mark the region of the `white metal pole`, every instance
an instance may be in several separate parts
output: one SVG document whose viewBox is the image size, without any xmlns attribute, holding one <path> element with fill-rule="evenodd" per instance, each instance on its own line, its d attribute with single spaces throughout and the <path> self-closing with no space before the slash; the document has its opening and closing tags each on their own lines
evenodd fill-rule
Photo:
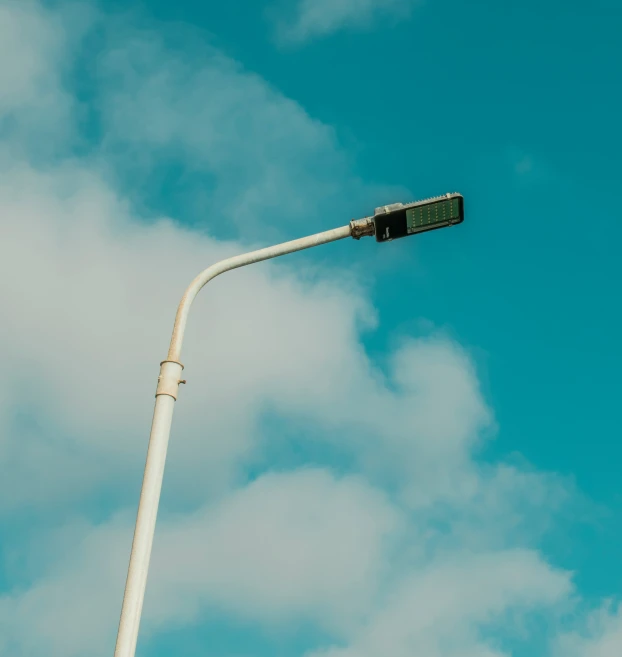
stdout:
<svg viewBox="0 0 622 657">
<path fill-rule="evenodd" d="M 135 653 L 153 540 L 174 406 L 180 383 L 186 383 L 181 378 L 183 366 L 180 362 L 181 350 L 190 307 L 195 297 L 205 284 L 220 274 L 233 269 L 352 236 L 357 239 L 363 236 L 373 234 L 373 219 L 367 218 L 351 222 L 349 225 L 230 258 L 213 265 L 197 276 L 186 290 L 178 308 L 167 359 L 161 363 L 156 394 L 156 399 L 149 444 L 124 595 L 114 657 L 134 657 Z"/>
</svg>

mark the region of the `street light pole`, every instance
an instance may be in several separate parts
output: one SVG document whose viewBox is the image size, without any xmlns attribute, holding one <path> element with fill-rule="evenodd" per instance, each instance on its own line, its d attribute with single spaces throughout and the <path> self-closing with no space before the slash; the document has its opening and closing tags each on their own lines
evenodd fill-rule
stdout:
<svg viewBox="0 0 622 657">
<path fill-rule="evenodd" d="M 180 361 L 182 344 L 191 304 L 204 285 L 222 273 L 248 265 L 349 237 L 358 238 L 374 235 L 378 243 L 463 222 L 463 198 L 459 193 L 447 195 L 405 205 L 398 203 L 377 208 L 374 216 L 351 221 L 349 225 L 226 259 L 207 268 L 195 278 L 186 290 L 178 308 L 167 358 L 161 363 L 156 392 L 156 399 L 146 462 L 116 644 L 114 657 L 134 657 L 147 579 L 174 406 L 177 396 L 183 368 Z"/>
<path fill-rule="evenodd" d="M 167 358 L 161 364 L 156 393 L 156 399 L 146 462 L 118 632 L 114 657 L 134 657 L 137 640 L 155 528 L 173 412 L 180 382 L 185 383 L 181 378 L 183 367 L 180 361 L 182 344 L 191 304 L 203 286 L 218 275 L 237 268 L 353 236 L 356 240 L 363 236 L 374 234 L 374 224 L 371 218 L 353 221 L 346 226 L 226 259 L 211 266 L 198 275 L 187 288 L 178 308 Z"/>
</svg>

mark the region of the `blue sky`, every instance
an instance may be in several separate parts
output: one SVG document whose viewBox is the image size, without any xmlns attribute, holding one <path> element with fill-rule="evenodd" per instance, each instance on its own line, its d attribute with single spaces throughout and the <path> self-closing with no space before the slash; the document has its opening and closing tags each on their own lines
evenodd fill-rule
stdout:
<svg viewBox="0 0 622 657">
<path fill-rule="evenodd" d="M 0 255 L 5 361 L 0 414 L 0 657 L 112 655 L 144 458 L 158 362 L 164 357 L 176 304 L 186 284 L 204 267 L 230 254 L 348 223 L 382 204 L 459 191 L 465 196 L 466 220 L 458 227 L 387 244 L 349 240 L 229 274 L 204 289 L 192 314 L 184 355 L 188 383 L 178 400 L 138 654 L 233 657 L 618 657 L 622 652 L 620 435 L 620 220 L 621 6 L 613 0 L 466 4 L 448 0 L 311 0 L 266 2 L 0 2 Z"/>
</svg>

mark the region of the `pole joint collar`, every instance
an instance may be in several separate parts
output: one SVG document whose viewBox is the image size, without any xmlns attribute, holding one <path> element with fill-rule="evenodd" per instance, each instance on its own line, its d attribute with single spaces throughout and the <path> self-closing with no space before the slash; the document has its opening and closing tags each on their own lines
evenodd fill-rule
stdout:
<svg viewBox="0 0 622 657">
<path fill-rule="evenodd" d="M 156 397 L 160 395 L 168 395 L 172 397 L 176 400 L 180 383 L 186 383 L 186 381 L 181 379 L 181 374 L 184 367 L 180 362 L 171 360 L 165 360 L 160 363 L 160 374 L 158 378 L 158 382 L 156 392 Z"/>
</svg>

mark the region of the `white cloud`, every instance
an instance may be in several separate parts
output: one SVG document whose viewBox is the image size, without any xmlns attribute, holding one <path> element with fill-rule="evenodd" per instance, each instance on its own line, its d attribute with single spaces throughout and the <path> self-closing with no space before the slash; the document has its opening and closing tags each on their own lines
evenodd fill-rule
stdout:
<svg viewBox="0 0 622 657">
<path fill-rule="evenodd" d="M 483 554 L 454 553 L 449 559 L 440 559 L 418 573 L 405 578 L 387 599 L 381 610 L 366 623 L 351 646 L 347 648 L 334 648 L 314 653 L 314 657 L 379 657 L 389 654 L 399 657 L 422 655 L 429 657 L 495 657 L 507 654 L 485 640 L 480 630 L 510 612 L 521 614 L 554 604 L 565 597 L 571 591 L 567 574 L 552 569 L 532 552 L 521 550 Z"/>
<path fill-rule="evenodd" d="M 160 539 L 154 563 L 153 601 L 147 613 L 166 617 L 174 616 L 190 601 L 199 597 L 210 597 L 214 603 L 231 611 L 268 621 L 305 617 L 313 619 L 332 629 L 339 628 L 367 610 L 386 570 L 388 549 L 401 525 L 400 516 L 383 494 L 357 478 L 337 479 L 326 471 L 314 469 L 278 474 L 268 474 L 225 499 L 214 509 L 209 508 L 182 521 Z"/>
<path fill-rule="evenodd" d="M 534 551 L 522 550 L 471 553 L 459 549 L 440 551 L 431 558 L 412 547 L 425 547 L 426 537 L 406 528 L 406 516 L 390 503 L 385 494 L 355 477 L 337 478 L 326 470 L 312 469 L 293 472 L 267 474 L 234 493 L 189 514 L 164 518 L 159 522 L 145 607 L 142 640 L 166 628 L 200 622 L 212 610 L 225 611 L 261 624 L 316 623 L 352 647 L 330 649 L 330 657 L 376 657 L 388 649 L 397 657 L 423 653 L 432 657 L 502 655 L 488 650 L 485 628 L 495 623 L 503 625 L 507 613 L 522 615 L 557 604 L 571 591 L 567 574 L 550 568 Z M 71 523 L 44 541 L 53 555 L 45 575 L 38 577 L 31 586 L 0 597 L 0 654 L 15 657 L 103 655 L 111 651 L 118 614 L 133 517 L 124 513 L 99 526 Z"/>
<path fill-rule="evenodd" d="M 105 160 L 117 173 L 116 184 L 128 180 L 147 189 L 160 162 L 177 163 L 183 172 L 175 185 L 184 190 L 180 204 L 194 217 L 210 217 L 210 228 L 218 235 L 235 226 L 246 239 L 278 239 L 279 230 L 298 235 L 345 223 L 353 216 L 367 216 L 382 200 L 407 195 L 404 190 L 385 185 L 365 184 L 357 177 L 332 128 L 309 116 L 302 107 L 229 57 L 203 43 L 183 50 L 176 45 L 178 40 L 192 44 L 196 41 L 189 29 L 170 28 L 167 41 L 152 32 L 129 31 L 116 23 L 109 29 L 110 49 L 100 60 L 100 81 L 103 91 L 101 104 Z"/>
<path fill-rule="evenodd" d="M 65 4 L 55 11 L 48 10 L 35 0 L 22 0 L 18 2 L 0 0 L 0 136 L 6 149 L 10 144 L 14 155 L 27 150 L 31 156 L 49 156 L 59 149 L 65 150 L 72 138 L 72 121 L 74 117 L 75 99 L 63 88 L 62 77 L 66 73 L 78 42 L 94 18 L 94 13 L 89 4 Z M 66 29 L 70 21 L 71 31 Z"/>
<path fill-rule="evenodd" d="M 124 516 L 100 527 L 76 527 L 71 525 L 65 528 L 66 538 L 56 537 L 64 545 L 65 550 L 47 574 L 25 589 L 17 589 L 0 597 L 0 654 L 4 657 L 62 657 L 71 657 L 88 654 L 94 657 L 112 653 L 115 625 L 118 620 L 131 533 L 129 518 Z"/>
<path fill-rule="evenodd" d="M 415 0 L 299 0 L 294 18 L 290 23 L 278 22 L 278 38 L 284 42 L 297 43 L 328 35 L 343 29 L 358 29 L 371 27 L 380 18 L 388 16 L 396 18 L 406 18 Z"/>
<path fill-rule="evenodd" d="M 401 517 L 382 493 L 369 487 L 364 481 L 351 477 L 337 479 L 327 471 L 315 470 L 266 475 L 214 505 L 205 507 L 192 514 L 160 522 L 144 616 L 146 633 L 172 624 L 187 623 L 200 617 L 206 608 L 216 607 L 241 614 L 251 619 L 272 622 L 304 618 L 317 621 L 331 629 L 348 627 L 358 615 L 366 612 L 386 567 L 390 535 L 400 529 Z M 19 591 L 0 599 L 0 628 L 6 645 L 0 654 L 62 656 L 107 654 L 111 649 L 130 540 L 130 518 L 122 515 L 99 527 L 66 527 L 60 540 L 68 551 L 51 566 L 51 573 L 26 591 Z"/>
<path fill-rule="evenodd" d="M 56 14 L 44 11 L 38 3 L 25 0 L 20 3 L 3 1 L 0 5 L 0 113 L 4 113 L 28 106 L 45 105 L 49 108 L 64 103 L 63 95 L 60 91 L 59 78 L 59 65 L 63 58 L 67 43 L 61 22 Z"/>
<path fill-rule="evenodd" d="M 582 631 L 571 631 L 561 636 L 555 643 L 554 654 L 560 657 L 618 657 L 622 652 L 622 605 L 618 604 L 607 603 L 600 609 L 588 614 L 583 625 Z"/>
</svg>

